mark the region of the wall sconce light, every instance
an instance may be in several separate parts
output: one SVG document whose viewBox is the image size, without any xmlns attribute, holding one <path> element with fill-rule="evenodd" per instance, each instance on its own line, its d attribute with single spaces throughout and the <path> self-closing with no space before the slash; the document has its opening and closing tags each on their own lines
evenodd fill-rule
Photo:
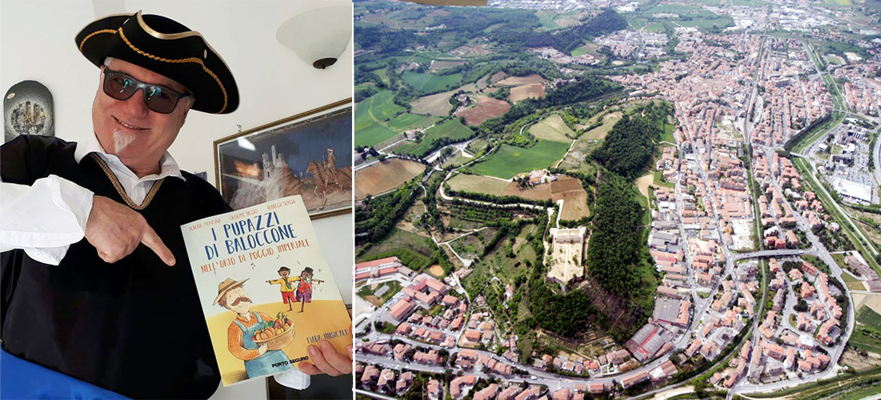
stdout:
<svg viewBox="0 0 881 400">
<path fill-rule="evenodd" d="M 347 47 L 352 38 L 352 8 L 344 6 L 332 6 L 305 11 L 294 16 L 283 23 L 276 32 L 276 39 L 283 45 L 294 51 L 297 56 L 317 69 L 324 69 L 334 64 Z"/>
</svg>

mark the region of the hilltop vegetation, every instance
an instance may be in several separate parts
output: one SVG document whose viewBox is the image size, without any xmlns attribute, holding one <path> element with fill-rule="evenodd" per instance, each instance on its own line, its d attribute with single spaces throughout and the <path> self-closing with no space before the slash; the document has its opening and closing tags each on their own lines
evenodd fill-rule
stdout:
<svg viewBox="0 0 881 400">
<path fill-rule="evenodd" d="M 597 191 L 594 222 L 587 255 L 588 272 L 611 294 L 628 298 L 641 285 L 639 269 L 651 266 L 640 255 L 641 247 L 639 229 L 642 212 L 641 207 L 632 197 L 630 185 L 622 180 L 607 176 L 606 181 L 599 185 Z"/>
<path fill-rule="evenodd" d="M 649 166 L 656 148 L 656 142 L 660 140 L 666 119 L 670 112 L 668 103 L 664 103 L 660 106 L 655 106 L 651 101 L 640 115 L 635 113 L 616 122 L 602 146 L 594 151 L 591 156 L 601 163 L 609 170 L 632 180 L 641 175 L 644 169 Z"/>
</svg>

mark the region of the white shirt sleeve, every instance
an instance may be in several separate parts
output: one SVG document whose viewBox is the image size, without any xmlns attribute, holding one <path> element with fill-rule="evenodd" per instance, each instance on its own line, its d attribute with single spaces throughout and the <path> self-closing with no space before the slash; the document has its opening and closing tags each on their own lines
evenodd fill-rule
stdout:
<svg viewBox="0 0 881 400">
<path fill-rule="evenodd" d="M 29 257 L 39 262 L 52 265 L 58 265 L 65 255 L 70 245 L 83 239 L 86 225 L 93 203 L 93 192 L 56 175 L 51 175 L 45 178 L 38 179 L 32 186 L 0 182 L 0 251 L 4 252 L 14 249 L 23 249 Z"/>
</svg>

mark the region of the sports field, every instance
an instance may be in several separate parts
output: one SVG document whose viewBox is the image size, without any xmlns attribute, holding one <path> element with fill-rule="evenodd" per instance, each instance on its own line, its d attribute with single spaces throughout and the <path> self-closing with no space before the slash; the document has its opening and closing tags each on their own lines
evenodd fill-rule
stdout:
<svg viewBox="0 0 881 400">
<path fill-rule="evenodd" d="M 461 73 L 440 76 L 429 73 L 418 73 L 410 71 L 406 71 L 402 74 L 402 78 L 406 84 L 412 87 L 416 90 L 426 92 L 432 92 L 446 88 L 453 89 L 461 79 L 462 75 Z"/>
<path fill-rule="evenodd" d="M 572 139 L 568 136 L 574 136 L 574 132 L 568 127 L 559 114 L 554 114 L 529 128 L 528 132 L 537 138 L 567 143 L 571 143 Z"/>
<path fill-rule="evenodd" d="M 356 108 L 355 113 L 355 146 L 371 146 L 383 142 L 397 133 L 387 127 L 384 122 L 405 109 L 393 103 L 394 94 L 387 90 L 383 90 L 368 98 L 360 102 Z"/>
<path fill-rule="evenodd" d="M 493 176 L 508 179 L 519 173 L 538 169 L 549 168 L 565 154 L 570 144 L 565 143 L 538 139 L 537 143 L 529 148 L 516 147 L 508 145 L 504 145 L 486 161 L 477 164 L 472 167 L 472 171 L 477 174 Z"/>
<path fill-rule="evenodd" d="M 417 157 L 424 157 L 441 146 L 437 141 L 444 138 L 448 138 L 454 142 L 464 140 L 474 135 L 473 131 L 461 124 L 458 119 L 452 119 L 431 128 L 425 131 L 425 135 L 420 143 L 412 143 L 408 142 L 395 149 L 395 153 L 400 154 L 411 155 Z"/>
</svg>

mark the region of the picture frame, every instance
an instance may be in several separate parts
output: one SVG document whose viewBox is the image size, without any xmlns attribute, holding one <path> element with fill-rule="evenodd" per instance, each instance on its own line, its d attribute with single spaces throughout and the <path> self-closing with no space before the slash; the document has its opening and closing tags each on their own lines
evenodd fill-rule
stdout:
<svg viewBox="0 0 881 400">
<path fill-rule="evenodd" d="M 312 220 L 352 212 L 353 187 L 352 118 L 354 109 L 352 97 L 218 139 L 214 141 L 215 183 L 222 196 L 233 209 L 239 209 L 295 194 L 301 195 Z"/>
</svg>

